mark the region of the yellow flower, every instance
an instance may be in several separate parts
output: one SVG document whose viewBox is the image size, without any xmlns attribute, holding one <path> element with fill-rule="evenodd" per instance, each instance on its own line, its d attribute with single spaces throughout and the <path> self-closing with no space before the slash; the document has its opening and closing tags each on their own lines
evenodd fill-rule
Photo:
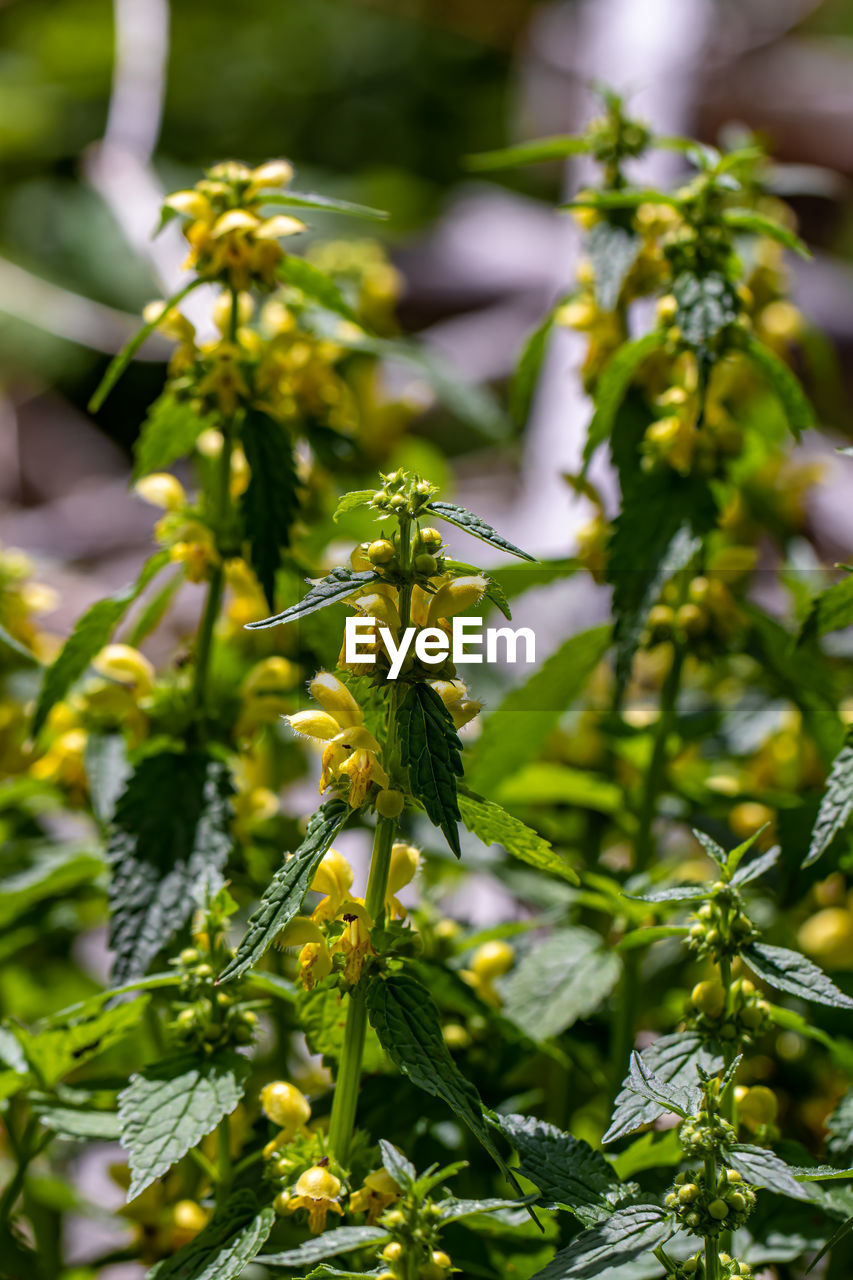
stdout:
<svg viewBox="0 0 853 1280">
<path fill-rule="evenodd" d="M 511 945 L 501 940 L 493 940 L 483 944 L 475 950 L 471 962 L 470 969 L 462 971 L 462 976 L 476 991 L 485 1002 L 497 1007 L 501 1004 L 501 998 L 494 984 L 496 979 L 507 974 L 515 962 L 515 952 Z"/>
<path fill-rule="evenodd" d="M 84 763 L 87 735 L 82 729 L 75 728 L 61 734 L 53 740 L 45 753 L 31 764 L 29 770 L 30 775 L 38 781 L 55 783 L 75 791 L 84 792 L 87 784 Z"/>
<path fill-rule="evenodd" d="M 383 1167 L 367 1175 L 361 1188 L 351 1194 L 348 1207 L 352 1213 L 367 1213 L 367 1224 L 372 1225 L 378 1222 L 383 1212 L 401 1196 L 401 1189 L 391 1176 Z"/>
<path fill-rule="evenodd" d="M 359 981 L 364 964 L 368 957 L 376 954 L 370 938 L 370 929 L 373 923 L 362 902 L 356 899 L 348 899 L 342 905 L 338 914 L 344 921 L 346 927 L 341 935 L 332 945 L 330 949 L 332 955 L 341 954 L 344 958 L 344 978 L 349 985 L 354 985 Z"/>
<path fill-rule="evenodd" d="M 342 682 L 330 673 L 325 671 L 319 671 L 309 684 L 309 692 L 321 705 L 327 713 L 335 719 L 342 728 L 363 724 L 363 713 L 352 695 Z"/>
<path fill-rule="evenodd" d="M 482 708 L 482 704 L 479 700 L 469 698 L 467 688 L 461 680 L 452 681 L 430 681 L 432 687 L 439 696 L 450 714 L 456 729 L 460 729 L 476 717 Z"/>
<path fill-rule="evenodd" d="M 115 643 L 105 646 L 92 661 L 93 668 L 100 674 L 130 688 L 137 698 L 150 692 L 153 687 L 156 674 L 152 663 L 138 650 L 128 645 Z"/>
<path fill-rule="evenodd" d="M 151 505 L 170 511 L 180 510 L 187 505 L 187 496 L 183 486 L 177 478 L 168 473 L 152 473 L 139 480 L 134 487 L 136 494 Z"/>
<path fill-rule="evenodd" d="M 396 842 L 392 848 L 385 902 L 386 911 L 390 920 L 406 918 L 406 910 L 395 895 L 401 888 L 410 883 L 417 871 L 420 858 L 419 850 L 404 842 Z"/>
<path fill-rule="evenodd" d="M 306 1125 L 311 1115 L 311 1107 L 304 1095 L 291 1083 L 283 1081 L 273 1081 L 264 1086 L 260 1093 L 260 1103 L 265 1115 L 275 1124 L 281 1128 L 283 1134 L 292 1137 Z"/>
<path fill-rule="evenodd" d="M 441 587 L 431 599 L 427 615 L 427 626 L 435 626 L 440 620 L 462 614 L 481 599 L 488 585 L 487 579 L 480 575 L 455 578 Z"/>
<path fill-rule="evenodd" d="M 293 1212 L 301 1208 L 307 1209 L 309 1229 L 313 1234 L 318 1234 L 325 1229 L 327 1216 L 330 1211 L 342 1216 L 343 1210 L 338 1202 L 341 1191 L 341 1182 L 325 1166 L 315 1166 L 301 1175 L 294 1189 L 295 1194 L 289 1198 L 285 1206 L 287 1212 Z"/>
<path fill-rule="evenodd" d="M 330 849 L 321 862 L 310 885 L 311 890 L 325 895 L 312 914 L 312 920 L 319 921 L 331 919 L 337 915 L 342 904 L 347 898 L 353 882 L 353 872 L 347 860 L 336 849 Z"/>
<path fill-rule="evenodd" d="M 316 923 L 308 917 L 296 916 L 277 937 L 275 944 L 282 948 L 296 946 L 302 947 L 299 954 L 300 980 L 305 989 L 311 991 L 317 982 L 321 981 L 331 973 L 332 959 L 324 936 Z"/>
</svg>

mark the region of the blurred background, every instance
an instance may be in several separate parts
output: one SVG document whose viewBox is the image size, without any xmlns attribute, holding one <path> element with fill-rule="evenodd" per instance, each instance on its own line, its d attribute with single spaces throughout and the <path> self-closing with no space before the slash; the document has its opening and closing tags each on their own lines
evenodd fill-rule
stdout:
<svg viewBox="0 0 853 1280">
<path fill-rule="evenodd" d="M 572 276 L 577 229 L 553 204 L 589 177 L 583 163 L 542 165 L 484 181 L 465 171 L 464 155 L 529 137 L 579 129 L 594 107 L 589 85 L 597 78 L 629 93 L 634 111 L 664 132 L 693 132 L 710 142 L 735 124 L 758 131 L 785 167 L 778 176 L 816 258 L 797 267 L 796 299 L 848 368 L 853 332 L 853 6 L 843 0 L 273 0 L 33 0 L 0 2 L 0 542 L 33 552 L 62 597 L 51 626 L 62 633 L 85 604 L 130 578 L 150 538 L 151 513 L 127 490 L 130 450 L 145 410 L 163 382 L 165 349 L 150 343 L 95 421 L 84 407 L 110 356 L 132 332 L 141 305 L 175 287 L 184 253 L 173 228 L 151 241 L 162 193 L 193 183 L 206 165 L 232 155 L 253 163 L 284 154 L 296 163 L 300 186 L 385 207 L 392 216 L 381 232 L 403 281 L 400 322 L 453 359 L 466 379 L 502 389 L 524 337 Z M 590 411 L 572 373 L 578 336 L 559 333 L 526 432 L 500 447 L 428 406 L 414 427 L 451 458 L 461 498 L 540 554 L 568 554 L 580 518 L 560 473 L 573 465 Z M 850 516 L 830 449 L 829 472 L 814 519 L 823 523 L 829 560 L 849 546 Z M 331 217 L 311 220 L 323 236 L 375 234 Z M 678 158 L 648 161 L 645 178 L 676 178 Z M 842 415 L 828 403 L 821 412 L 843 431 Z"/>
</svg>

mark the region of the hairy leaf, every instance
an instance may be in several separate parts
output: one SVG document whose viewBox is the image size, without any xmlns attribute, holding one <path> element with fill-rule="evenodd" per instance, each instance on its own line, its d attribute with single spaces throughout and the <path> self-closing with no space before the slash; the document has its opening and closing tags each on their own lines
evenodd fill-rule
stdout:
<svg viewBox="0 0 853 1280">
<path fill-rule="evenodd" d="M 261 629 L 275 625 L 289 623 L 306 616 L 318 610 L 340 602 L 361 589 L 381 579 L 378 574 L 371 570 L 357 572 L 344 567 L 337 567 L 324 578 L 311 584 L 309 590 L 301 601 L 289 607 L 280 613 L 269 618 L 247 624 L 247 629 Z"/>
<path fill-rule="evenodd" d="M 308 1239 L 298 1246 L 278 1253 L 260 1255 L 257 1261 L 270 1266 L 300 1267 L 348 1253 L 360 1248 L 381 1244 L 388 1239 L 389 1232 L 377 1226 L 345 1226 L 325 1231 L 317 1237 Z"/>
<path fill-rule="evenodd" d="M 499 844 L 510 854 L 529 865 L 576 884 L 580 883 L 578 875 L 566 859 L 554 849 L 551 844 L 519 819 L 511 815 L 498 804 L 467 793 L 459 793 L 458 800 L 462 820 L 466 828 L 486 845 Z"/>
<path fill-rule="evenodd" d="M 443 833 L 451 849 L 457 857 L 461 856 L 457 824 L 460 819 L 456 779 L 464 773 L 461 758 L 462 746 L 450 715 L 437 693 L 427 683 L 410 684 L 398 707 L 397 720 L 402 747 L 402 763 L 408 774 L 412 793 L 423 805 L 429 818 Z"/>
<path fill-rule="evenodd" d="M 737 887 L 741 887 L 759 878 L 774 867 L 779 860 L 781 852 L 780 846 L 773 847 L 739 868 L 732 877 L 731 883 Z"/>
<path fill-rule="evenodd" d="M 658 1080 L 678 1088 L 693 1089 L 699 1083 L 698 1068 L 710 1073 L 722 1068 L 722 1059 L 708 1051 L 698 1033 L 684 1032 L 660 1037 L 644 1050 L 642 1056 L 644 1065 L 652 1071 Z M 615 1142 L 647 1124 L 653 1123 L 662 1113 L 661 1106 L 636 1092 L 630 1074 L 624 1081 L 616 1100 L 610 1127 L 602 1140 L 605 1144 Z"/>
<path fill-rule="evenodd" d="M 169 562 L 169 553 L 165 550 L 156 553 L 147 561 L 136 582 L 113 595 L 97 601 L 82 614 L 56 658 L 45 673 L 33 721 L 33 735 L 38 734 L 43 726 L 52 707 L 65 697 L 72 685 L 85 671 L 94 657 L 109 641 L 116 627 L 132 604 L 152 579 Z"/>
<path fill-rule="evenodd" d="M 192 401 L 178 398 L 171 391 L 166 391 L 151 405 L 134 447 L 134 478 L 138 479 L 152 472 L 165 470 L 175 462 L 191 453 L 201 432 L 213 424 L 213 419 L 202 416 Z"/>
<path fill-rule="evenodd" d="M 622 970 L 618 956 L 603 948 L 599 934 L 583 927 L 560 929 L 528 952 L 503 983 L 504 1014 L 535 1040 L 541 1041 L 560 1034 L 596 1010 L 613 989 Z"/>
<path fill-rule="evenodd" d="M 664 1210 L 655 1205 L 641 1204 L 620 1208 L 599 1224 L 584 1231 L 566 1248 L 557 1253 L 553 1260 L 533 1276 L 531 1280 L 595 1280 L 664 1244 L 673 1232 Z"/>
<path fill-rule="evenodd" d="M 310 819 L 303 841 L 295 852 L 276 873 L 266 890 L 258 907 L 249 919 L 246 932 L 233 958 L 220 975 L 220 982 L 238 977 L 260 960 L 277 935 L 300 910 L 317 868 L 349 815 L 348 805 L 335 799 L 325 802 Z"/>
<path fill-rule="evenodd" d="M 190 915 L 194 906 L 193 892 L 209 873 L 223 869 L 232 846 L 230 797 L 235 790 L 228 767 L 221 761 L 200 750 L 166 751 L 142 758 L 117 803 L 107 851 L 112 873 L 110 888 L 110 945 L 115 955 L 113 978 L 117 983 L 143 974 L 156 954 Z"/>
<path fill-rule="evenodd" d="M 746 1181 L 752 1185 L 800 1200 L 809 1200 L 808 1194 L 795 1179 L 787 1164 L 780 1157 L 770 1150 L 745 1144 L 738 1144 L 726 1151 L 726 1163 L 739 1172 Z"/>
<path fill-rule="evenodd" d="M 534 562 L 535 558 L 506 540 L 490 525 L 480 517 L 464 508 L 444 501 L 431 501 L 426 505 L 426 510 L 492 546 L 527 561 Z"/>
<path fill-rule="evenodd" d="M 798 953 L 785 948 L 754 942 L 741 953 L 745 961 L 761 979 L 773 987 L 804 1000 L 839 1008 L 853 1008 L 853 999 L 840 991 L 826 974 L 814 963 Z"/>
<path fill-rule="evenodd" d="M 635 376 L 646 359 L 661 348 L 664 342 L 663 333 L 654 331 L 636 340 L 623 344 L 607 363 L 597 383 L 595 393 L 595 410 L 588 432 L 583 454 L 586 465 L 599 447 L 611 436 L 617 413 Z"/>
<path fill-rule="evenodd" d="M 853 1150 L 853 1089 L 850 1089 L 841 1099 L 825 1122 L 829 1137 L 827 1143 L 827 1150 L 834 1156 L 847 1157 Z"/>
<path fill-rule="evenodd" d="M 483 1116 L 483 1106 L 477 1090 L 462 1074 L 451 1056 L 443 1037 L 439 1013 L 427 989 L 420 982 L 405 974 L 398 973 L 372 980 L 367 990 L 367 1002 L 370 1021 L 390 1059 L 415 1086 L 444 1101 L 460 1121 L 468 1127 L 512 1183 L 517 1185 L 496 1148 Z"/>
<path fill-rule="evenodd" d="M 845 744 L 833 762 L 812 834 L 808 853 L 802 865 L 810 866 L 820 858 L 835 837 L 846 825 L 853 811 L 853 733 L 848 733 Z"/>
<path fill-rule="evenodd" d="M 704 349 L 725 328 L 738 319 L 739 305 L 736 292 L 732 284 L 721 274 L 713 272 L 703 276 L 684 271 L 673 282 L 672 293 L 677 303 L 675 325 L 680 329 L 682 340 L 697 349 Z"/>
<path fill-rule="evenodd" d="M 254 1192 L 241 1188 L 233 1194 L 198 1236 L 170 1257 L 158 1263 L 146 1273 L 145 1280 L 238 1280 L 249 1262 L 256 1257 L 269 1235 L 275 1222 L 275 1214 L 271 1206 L 259 1209 Z"/>
<path fill-rule="evenodd" d="M 299 509 L 299 484 L 291 442 L 281 425 L 264 413 L 251 408 L 245 415 L 241 431 L 241 441 L 250 469 L 249 483 L 241 498 L 241 510 L 250 547 L 250 561 L 270 608 L 275 609 L 275 582 L 284 549 L 290 545 L 292 527 Z"/>
<path fill-rule="evenodd" d="M 634 1051 L 631 1056 L 629 1069 L 628 1086 L 635 1094 L 661 1109 L 662 1114 L 671 1113 L 685 1118 L 696 1114 L 701 1104 L 703 1095 L 699 1087 L 677 1085 L 659 1078 L 638 1053 Z"/>
<path fill-rule="evenodd" d="M 112 1142 L 118 1141 L 120 1134 L 119 1118 L 115 1112 L 90 1108 L 55 1105 L 34 1104 L 34 1109 L 43 1125 L 61 1137 L 70 1140 Z"/>
<path fill-rule="evenodd" d="M 351 491 L 342 495 L 333 514 L 333 519 L 336 524 L 343 516 L 351 511 L 370 504 L 375 495 L 376 490 L 367 489 L 363 490 Z"/>
<path fill-rule="evenodd" d="M 383 1166 L 401 1189 L 408 1189 L 413 1186 L 417 1180 L 417 1173 L 413 1164 L 392 1144 L 385 1139 L 380 1139 L 380 1149 Z"/>
<path fill-rule="evenodd" d="M 780 402 L 787 418 L 790 429 L 798 440 L 803 432 L 817 425 L 814 411 L 805 394 L 797 377 L 776 353 L 752 336 L 745 333 L 741 340 L 745 353 L 764 376 Z"/>
<path fill-rule="evenodd" d="M 566 710 L 580 694 L 609 646 L 611 636 L 609 626 L 599 626 L 571 637 L 558 648 L 527 681 L 511 690 L 498 708 L 487 717 L 475 749 L 473 766 L 468 770 L 468 783 L 479 792 L 489 794 L 504 779 L 528 762 L 539 750 Z"/>
<path fill-rule="evenodd" d="M 615 1173 L 604 1157 L 585 1142 L 536 1117 L 509 1114 L 498 1116 L 496 1121 L 501 1131 L 519 1156 L 518 1172 L 535 1184 L 546 1199 L 566 1207 L 587 1227 L 610 1215 L 623 1190 Z"/>
<path fill-rule="evenodd" d="M 121 1130 L 121 1144 L 128 1153 L 132 1177 L 127 1196 L 129 1201 L 166 1172 L 213 1130 L 222 1118 L 234 1111 L 241 1099 L 250 1070 L 248 1061 L 234 1053 L 220 1053 L 206 1059 L 187 1054 L 158 1063 L 131 1076 L 128 1085 L 119 1095 L 118 1108 Z"/>
<path fill-rule="evenodd" d="M 586 239 L 584 248 L 593 265 L 595 295 L 598 306 L 601 310 L 609 312 L 616 309 L 625 281 L 635 262 L 642 242 L 640 237 L 625 227 L 603 220 L 593 226 Z"/>
</svg>

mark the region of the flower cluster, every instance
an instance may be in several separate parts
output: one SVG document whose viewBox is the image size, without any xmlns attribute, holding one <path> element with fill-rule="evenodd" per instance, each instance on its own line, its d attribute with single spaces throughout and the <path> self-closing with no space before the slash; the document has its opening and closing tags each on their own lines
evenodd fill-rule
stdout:
<svg viewBox="0 0 853 1280">
<path fill-rule="evenodd" d="M 721 1168 L 712 1187 L 701 1177 L 696 1180 L 687 1171 L 678 1174 L 672 1191 L 665 1196 L 665 1203 L 682 1225 L 693 1233 L 705 1237 L 716 1237 L 720 1232 L 736 1230 L 745 1224 L 755 1206 L 755 1193 L 735 1169 Z"/>
</svg>

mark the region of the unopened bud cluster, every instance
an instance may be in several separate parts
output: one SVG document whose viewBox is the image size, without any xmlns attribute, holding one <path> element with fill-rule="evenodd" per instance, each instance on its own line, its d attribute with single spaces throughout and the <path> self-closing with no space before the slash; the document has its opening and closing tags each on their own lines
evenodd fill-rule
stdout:
<svg viewBox="0 0 853 1280">
<path fill-rule="evenodd" d="M 703 1108 L 695 1117 L 691 1117 L 684 1121 L 679 1130 L 679 1138 L 684 1154 L 688 1158 L 704 1158 L 734 1145 L 736 1141 L 736 1132 L 732 1125 L 718 1114 Z"/>
<path fill-rule="evenodd" d="M 181 1047 L 208 1053 L 251 1044 L 255 1033 L 257 1018 L 255 1012 L 241 1000 L 239 984 L 230 985 L 227 989 L 215 987 L 216 975 L 232 953 L 217 934 L 201 931 L 194 938 L 195 945 L 184 949 L 173 963 L 180 977 L 177 999 L 174 1003 L 170 1030 Z"/>
<path fill-rule="evenodd" d="M 736 1230 L 745 1224 L 755 1205 L 755 1194 L 737 1171 L 724 1168 L 719 1172 L 714 1187 L 708 1187 L 700 1174 L 694 1182 L 694 1173 L 683 1172 L 676 1177 L 673 1189 L 665 1198 L 665 1203 L 682 1225 L 692 1233 L 704 1237 L 714 1237 L 722 1231 Z"/>
<path fill-rule="evenodd" d="M 686 945 L 698 958 L 708 958 L 718 964 L 721 959 L 736 957 L 751 943 L 757 940 L 760 935 L 742 908 L 741 896 L 729 885 L 720 882 L 712 886 L 710 900 L 702 905 L 692 918 Z"/>
<path fill-rule="evenodd" d="M 752 982 L 747 979 L 738 979 L 731 983 L 727 997 L 726 990 L 717 979 L 701 981 L 692 989 L 686 1012 L 687 1024 L 711 1040 L 742 1044 L 752 1041 L 766 1029 L 770 1013 L 770 1004 L 760 996 Z"/>
</svg>

